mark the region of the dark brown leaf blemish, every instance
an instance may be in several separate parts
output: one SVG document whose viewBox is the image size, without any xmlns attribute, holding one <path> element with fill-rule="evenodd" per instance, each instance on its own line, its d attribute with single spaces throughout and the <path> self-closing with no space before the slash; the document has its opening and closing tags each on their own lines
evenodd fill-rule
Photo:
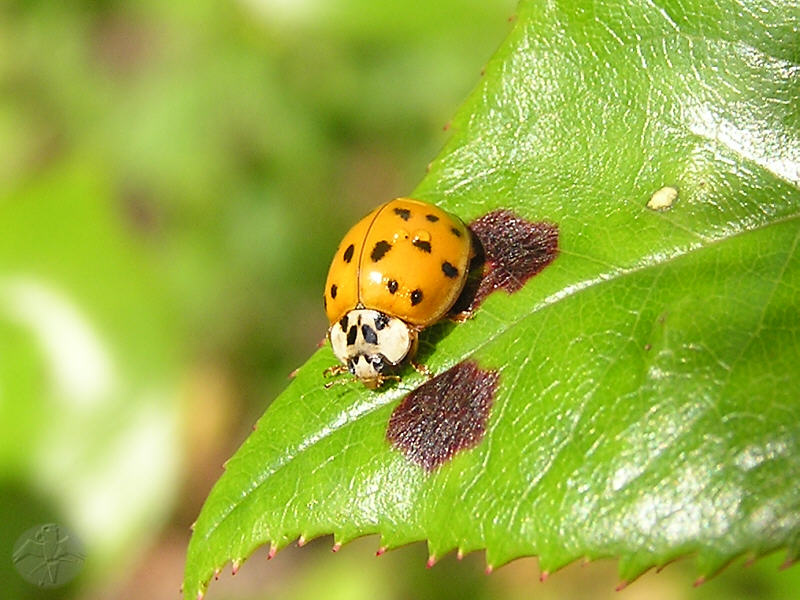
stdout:
<svg viewBox="0 0 800 600">
<path fill-rule="evenodd" d="M 393 412 L 390 418 L 386 434 L 387 440 L 410 460 L 431 471 L 451 459 L 456 453 L 476 446 L 485 435 L 486 425 L 499 380 L 499 372 L 492 370 L 482 370 L 475 361 L 464 361 L 426 382 L 406 396 Z"/>
<path fill-rule="evenodd" d="M 537 274 L 555 259 L 558 254 L 558 225 L 545 222 L 532 222 L 519 217 L 507 210 L 497 210 L 486 214 L 472 222 L 469 227 L 475 243 L 477 256 L 470 268 L 478 271 L 478 276 L 469 280 L 451 313 L 472 313 L 491 292 L 503 288 L 510 294 L 520 290 L 529 278 Z"/>
</svg>

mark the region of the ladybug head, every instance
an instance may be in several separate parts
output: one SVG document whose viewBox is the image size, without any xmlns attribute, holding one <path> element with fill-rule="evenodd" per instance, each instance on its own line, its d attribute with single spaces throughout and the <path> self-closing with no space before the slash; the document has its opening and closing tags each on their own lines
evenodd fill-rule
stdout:
<svg viewBox="0 0 800 600">
<path fill-rule="evenodd" d="M 350 311 L 329 329 L 329 338 L 335 355 L 347 368 L 352 375 L 371 389 L 378 387 L 389 377 L 388 373 L 409 355 L 416 339 L 415 333 L 403 320 L 372 309 L 355 309 Z"/>
</svg>

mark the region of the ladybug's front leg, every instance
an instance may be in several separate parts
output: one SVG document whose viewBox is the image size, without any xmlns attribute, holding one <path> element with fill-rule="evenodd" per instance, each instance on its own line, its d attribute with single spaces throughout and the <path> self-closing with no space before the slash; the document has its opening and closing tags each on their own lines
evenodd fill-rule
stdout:
<svg viewBox="0 0 800 600">
<path fill-rule="evenodd" d="M 342 364 L 336 364 L 326 368 L 323 372 L 323 377 L 331 377 L 341 375 L 348 372 L 348 370 L 346 366 Z"/>
<path fill-rule="evenodd" d="M 430 380 L 434 377 L 433 372 L 425 365 L 412 360 L 410 363 L 411 365 L 416 371 Z"/>
</svg>

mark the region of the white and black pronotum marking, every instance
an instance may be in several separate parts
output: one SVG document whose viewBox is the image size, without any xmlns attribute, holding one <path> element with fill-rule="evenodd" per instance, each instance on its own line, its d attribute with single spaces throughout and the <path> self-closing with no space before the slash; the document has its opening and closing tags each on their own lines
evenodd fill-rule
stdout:
<svg viewBox="0 0 800 600">
<path fill-rule="evenodd" d="M 399 364 L 411 351 L 415 338 L 414 334 L 402 320 L 371 309 L 355 309 L 350 311 L 337 323 L 330 328 L 329 335 L 334 353 L 347 367 L 349 372 L 361 380 L 377 381 L 393 367 Z"/>
</svg>

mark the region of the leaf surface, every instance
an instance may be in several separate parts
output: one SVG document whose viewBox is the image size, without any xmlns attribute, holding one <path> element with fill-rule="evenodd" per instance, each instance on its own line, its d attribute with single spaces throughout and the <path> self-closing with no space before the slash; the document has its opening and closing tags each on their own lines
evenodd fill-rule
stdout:
<svg viewBox="0 0 800 600">
<path fill-rule="evenodd" d="M 386 441 L 386 427 L 395 406 L 422 378 L 408 368 L 401 383 L 375 393 L 355 384 L 324 390 L 322 371 L 335 362 L 328 346 L 316 353 L 261 418 L 257 428 L 229 462 L 201 512 L 188 550 L 184 594 L 193 599 L 227 559 L 239 563 L 263 543 L 279 548 L 296 538 L 333 533 L 337 543 L 377 532 L 386 548 L 426 539 L 432 556 L 483 549 L 492 568 L 522 555 L 536 555 L 547 573 L 578 558 L 618 557 L 622 580 L 631 580 L 646 569 L 692 552 L 700 576 L 710 576 L 736 556 L 787 548 L 792 559 L 800 548 L 800 394 L 800 254 L 800 70 L 799 9 L 791 2 L 627 2 L 604 4 L 592 2 L 521 2 L 515 28 L 487 66 L 484 78 L 452 121 L 453 136 L 414 194 L 460 215 L 467 223 L 494 209 L 509 209 L 528 220 L 555 223 L 560 229 L 560 256 L 517 293 L 494 292 L 466 324 L 437 324 L 422 334 L 420 357 L 435 374 L 467 359 L 501 373 L 484 440 L 431 473 L 412 463 Z M 679 191 L 672 205 L 656 212 L 646 206 L 653 194 L 666 186 Z"/>
</svg>

